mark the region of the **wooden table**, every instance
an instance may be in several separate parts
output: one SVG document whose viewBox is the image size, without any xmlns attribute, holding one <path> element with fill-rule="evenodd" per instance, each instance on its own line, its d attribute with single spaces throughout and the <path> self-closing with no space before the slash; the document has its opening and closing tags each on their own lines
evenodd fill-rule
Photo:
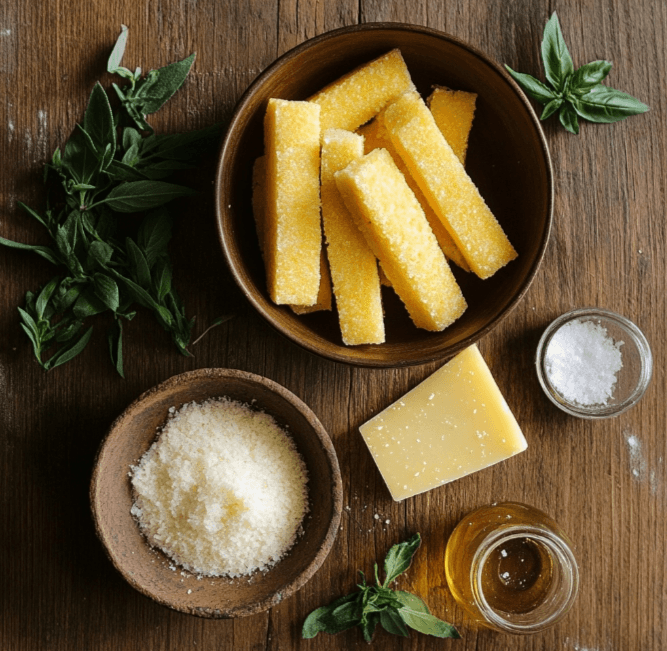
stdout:
<svg viewBox="0 0 667 651">
<path fill-rule="evenodd" d="M 197 317 L 195 335 L 220 314 L 236 315 L 196 344 L 194 358 L 182 358 L 150 316 L 142 313 L 126 329 L 126 380 L 117 376 L 108 360 L 105 319 L 100 319 L 91 343 L 78 359 L 47 374 L 37 366 L 15 310 L 28 290 L 35 290 L 51 277 L 51 265 L 29 253 L 0 248 L 0 648 L 6 651 L 332 649 L 366 648 L 358 630 L 302 642 L 299 631 L 307 613 L 355 586 L 357 569 L 369 570 L 391 545 L 419 530 L 425 542 L 402 586 L 423 596 L 436 614 L 460 627 L 463 641 L 442 641 L 413 633 L 409 641 L 378 632 L 374 646 L 385 649 L 659 650 L 667 647 L 667 518 L 665 384 L 666 267 L 665 262 L 667 14 L 664 3 L 565 0 L 556 6 L 575 64 L 606 57 L 615 64 L 608 83 L 649 103 L 651 112 L 612 126 L 584 123 L 579 136 L 569 135 L 552 119 L 543 124 L 553 160 L 556 195 L 553 233 L 540 272 L 521 304 L 479 346 L 529 441 L 527 452 L 507 462 L 402 503 L 393 502 L 358 432 L 357 426 L 433 372 L 439 364 L 390 371 L 351 368 L 313 357 L 280 337 L 250 307 L 228 276 L 217 241 L 213 196 L 214 158 L 189 178 L 201 192 L 181 205 L 173 254 L 176 282 L 190 314 Z M 94 452 L 113 418 L 142 391 L 179 372 L 209 366 L 238 368 L 269 377 L 296 393 L 313 409 L 331 435 L 339 457 L 345 488 L 343 525 L 327 562 L 300 592 L 268 612 L 235 621 L 210 621 L 173 612 L 134 592 L 112 568 L 93 532 L 87 494 Z M 453 34 L 519 70 L 543 76 L 538 47 L 552 4 L 525 0 L 452 0 L 299 2 L 250 0 L 52 2 L 3 3 L 0 13 L 0 234 L 17 241 L 46 243 L 40 226 L 18 211 L 17 200 L 43 209 L 42 164 L 81 118 L 92 85 L 101 75 L 122 22 L 131 28 L 126 63 L 155 68 L 197 51 L 196 67 L 182 90 L 153 121 L 159 132 L 190 130 L 228 119 L 237 99 L 258 73 L 286 50 L 321 32 L 360 22 L 398 21 L 422 24 Z M 464 513 L 489 502 L 512 499 L 530 503 L 552 514 L 572 537 L 582 573 L 579 601 L 564 622 L 543 634 L 518 639 L 475 628 L 454 602 L 444 579 L 443 556 L 448 535 Z M 617 419 L 591 423 L 559 413 L 541 392 L 534 371 L 535 348 L 541 332 L 553 318 L 570 309 L 590 305 L 609 308 L 634 320 L 651 342 L 656 364 L 652 384 L 640 404 Z"/>
</svg>

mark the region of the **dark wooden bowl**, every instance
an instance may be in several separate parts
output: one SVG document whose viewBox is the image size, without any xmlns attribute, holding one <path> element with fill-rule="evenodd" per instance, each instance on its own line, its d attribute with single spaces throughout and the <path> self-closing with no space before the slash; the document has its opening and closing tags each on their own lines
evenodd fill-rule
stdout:
<svg viewBox="0 0 667 651">
<path fill-rule="evenodd" d="M 183 612 L 209 618 L 229 618 L 250 615 L 272 607 L 302 587 L 315 573 L 329 553 L 338 529 L 342 505 L 342 481 L 335 451 L 328 435 L 315 415 L 299 398 L 273 381 L 247 372 L 223 369 L 202 369 L 175 376 L 144 393 L 121 414 L 102 443 L 94 467 L 90 492 L 92 511 L 97 533 L 115 567 L 134 588 L 161 604 Z M 149 547 L 130 511 L 133 499 L 128 473 L 154 441 L 157 428 L 164 424 L 170 407 L 223 395 L 253 405 L 272 415 L 282 426 L 286 426 L 306 464 L 309 475 L 309 511 L 303 523 L 304 532 L 290 552 L 269 571 L 235 579 L 208 577 L 198 581 L 193 575 L 181 576 L 181 568 L 169 569 L 173 563 L 161 552 Z"/>
<path fill-rule="evenodd" d="M 339 362 L 378 367 L 390 367 L 425 363 L 453 355 L 488 333 L 515 307 L 533 280 L 545 251 L 551 227 L 553 200 L 553 180 L 548 148 L 537 117 L 520 89 L 501 67 L 473 47 L 453 37 L 428 28 L 401 24 L 367 24 L 344 28 L 313 38 L 283 55 L 254 81 L 238 103 L 221 149 L 216 184 L 218 229 L 222 248 L 236 282 L 259 313 L 281 333 L 312 352 Z M 466 168 L 520 256 L 486 281 L 452 267 L 469 306 L 463 317 L 439 334 L 420 330 L 412 324 L 402 303 L 391 289 L 383 288 L 387 339 L 385 344 L 348 347 L 342 343 L 336 311 L 297 316 L 287 306 L 276 306 L 269 298 L 251 210 L 251 177 L 253 161 L 263 153 L 263 118 L 269 97 L 303 100 L 344 73 L 396 47 L 401 50 L 418 90 L 426 97 L 434 84 L 478 93 L 477 108 L 469 143 Z"/>
</svg>

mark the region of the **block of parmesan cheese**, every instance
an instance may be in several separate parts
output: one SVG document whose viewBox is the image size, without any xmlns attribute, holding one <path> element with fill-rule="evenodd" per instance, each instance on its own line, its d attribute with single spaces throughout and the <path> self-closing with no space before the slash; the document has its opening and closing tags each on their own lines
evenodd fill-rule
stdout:
<svg viewBox="0 0 667 651">
<path fill-rule="evenodd" d="M 353 131 L 379 113 L 387 104 L 414 87 L 406 65 L 399 50 L 395 49 L 386 54 L 353 70 L 324 88 L 308 99 L 322 107 L 320 116 L 322 132 L 328 129 L 337 128 Z"/>
<path fill-rule="evenodd" d="M 266 156 L 261 156 L 256 159 L 253 166 L 252 179 L 252 206 L 261 255 L 264 259 L 265 216 L 266 204 Z M 332 301 L 331 280 L 323 248 L 320 257 L 320 286 L 316 305 L 306 306 L 290 305 L 291 309 L 297 314 L 303 314 L 317 311 L 332 310 Z"/>
<path fill-rule="evenodd" d="M 384 271 L 417 327 L 439 332 L 460 317 L 466 308 L 466 303 L 419 203 L 387 151 L 383 149 L 376 149 L 369 154 L 351 162 L 347 167 L 335 174 L 336 184 L 358 227 L 362 230 L 370 247 L 380 261 Z"/>
<path fill-rule="evenodd" d="M 365 137 L 364 152 L 368 153 L 377 148 L 383 148 L 388 151 L 399 169 L 403 174 L 408 185 L 417 198 L 434 233 L 446 257 L 466 271 L 470 270 L 454 241 L 443 224 L 429 205 L 419 187 L 412 177 L 406 165 L 396 151 L 382 123 L 382 112 L 376 118 L 356 131 Z"/>
<path fill-rule="evenodd" d="M 474 117 L 477 94 L 468 92 L 453 90 L 437 86 L 427 100 L 428 106 L 438 127 L 461 163 L 465 165 L 469 134 Z"/>
<path fill-rule="evenodd" d="M 385 338 L 381 291 L 377 260 L 346 207 L 335 183 L 334 174 L 363 155 L 363 137 L 348 131 L 333 129 L 324 132 L 322 139 L 321 162 L 321 191 L 323 224 L 327 247 L 327 251 L 343 342 L 349 345 L 384 343 Z"/>
<path fill-rule="evenodd" d="M 320 274 L 322 237 L 320 211 L 320 134 L 319 105 L 309 102 L 270 99 L 264 121 L 266 166 L 266 202 L 264 242 L 268 290 L 273 301 L 278 304 L 312 305 L 316 303 L 320 286 Z"/>
<path fill-rule="evenodd" d="M 491 374 L 477 347 L 473 345 L 462 352 L 403 397 L 360 427 L 361 433 L 395 501 L 399 501 L 491 466 L 525 450 L 527 444 L 519 426 Z"/>
<path fill-rule="evenodd" d="M 515 258 L 517 254 L 501 227 L 437 126 L 433 117 L 418 93 L 412 91 L 406 93 L 386 108 L 383 115 L 383 120 L 393 144 L 430 204 L 453 238 L 473 272 L 483 279 L 491 276 L 499 269 Z"/>
</svg>

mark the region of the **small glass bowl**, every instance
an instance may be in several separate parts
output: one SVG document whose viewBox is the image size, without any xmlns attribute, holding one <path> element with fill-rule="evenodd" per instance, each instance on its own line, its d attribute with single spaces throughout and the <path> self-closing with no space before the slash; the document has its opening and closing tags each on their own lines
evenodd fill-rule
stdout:
<svg viewBox="0 0 667 651">
<path fill-rule="evenodd" d="M 561 409 L 571 415 L 587 419 L 601 419 L 617 416 L 635 405 L 641 398 L 649 384 L 652 374 L 652 355 L 647 339 L 634 323 L 622 316 L 602 308 L 581 308 L 566 313 L 555 320 L 547 327 L 538 344 L 536 355 L 536 366 L 538 379 L 544 391 L 550 400 Z M 555 388 L 550 379 L 546 361 L 549 347 L 556 332 L 561 328 L 575 320 L 590 322 L 602 326 L 614 343 L 621 341 L 622 368 L 616 373 L 616 380 L 611 397 L 605 403 L 583 404 L 567 399 Z"/>
</svg>

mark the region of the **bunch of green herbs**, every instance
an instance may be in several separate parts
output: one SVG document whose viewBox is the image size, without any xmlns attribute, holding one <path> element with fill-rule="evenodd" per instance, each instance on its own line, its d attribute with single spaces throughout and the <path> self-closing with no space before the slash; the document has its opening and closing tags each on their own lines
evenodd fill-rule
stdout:
<svg viewBox="0 0 667 651">
<path fill-rule="evenodd" d="M 507 70 L 529 96 L 545 106 L 541 116 L 541 121 L 546 119 L 557 112 L 562 126 L 571 133 L 579 134 L 579 118 L 598 123 L 612 123 L 649 110 L 648 106 L 630 95 L 601 84 L 612 68 L 612 63 L 604 60 L 593 61 L 580 67 L 575 71 L 572 59 L 564 39 L 555 11 L 546 25 L 541 46 L 541 52 L 547 80 L 546 84 L 530 75 L 514 71 L 506 65 Z"/>
<path fill-rule="evenodd" d="M 408 628 L 437 637 L 459 639 L 460 635 L 454 627 L 432 615 L 427 605 L 417 596 L 405 591 L 392 589 L 388 586 L 408 569 L 414 555 L 422 542 L 418 533 L 407 541 L 393 546 L 389 551 L 384 562 L 385 581 L 381 583 L 376 562 L 375 567 L 375 585 L 367 584 L 364 574 L 360 571 L 362 583 L 357 586 L 359 590 L 343 597 L 326 606 L 317 609 L 309 614 L 304 623 L 301 636 L 307 640 L 314 637 L 320 632 L 335 634 L 357 626 L 361 627 L 366 642 L 371 643 L 376 626 L 380 624 L 388 633 L 408 637 Z"/>
<path fill-rule="evenodd" d="M 172 218 L 164 205 L 173 199 L 194 193 L 190 188 L 161 180 L 178 170 L 191 168 L 204 151 L 217 141 L 221 130 L 218 125 L 198 131 L 172 135 L 156 135 L 145 117 L 159 109 L 184 83 L 196 55 L 153 71 L 142 77 L 140 67 L 133 72 L 120 65 L 127 41 L 128 29 L 124 26 L 108 61 L 107 72 L 121 76 L 127 83 L 122 87 L 112 84 L 121 105 L 113 109 L 104 89 L 98 82 L 91 93 L 82 125 L 78 124 L 62 151 L 58 148 L 45 168 L 45 184 L 57 186 L 58 199 L 41 214 L 19 201 L 20 207 L 44 226 L 53 241 L 52 247 L 18 243 L 0 237 L 0 245 L 33 251 L 58 267 L 58 273 L 38 292 L 27 292 L 25 308 L 19 308 L 21 326 L 32 343 L 35 356 L 45 371 L 70 361 L 86 347 L 93 330 L 83 326 L 89 317 L 107 311 L 114 315 L 108 336 L 111 359 L 119 374 L 123 376 L 123 321 L 135 317 L 135 303 L 151 310 L 158 322 L 171 336 L 178 350 L 186 356 L 194 320 L 186 317 L 183 304 L 172 284 L 172 266 L 166 249 L 172 234 Z M 129 234 L 121 233 L 124 213 L 143 213 L 142 219 L 130 219 Z"/>
</svg>

